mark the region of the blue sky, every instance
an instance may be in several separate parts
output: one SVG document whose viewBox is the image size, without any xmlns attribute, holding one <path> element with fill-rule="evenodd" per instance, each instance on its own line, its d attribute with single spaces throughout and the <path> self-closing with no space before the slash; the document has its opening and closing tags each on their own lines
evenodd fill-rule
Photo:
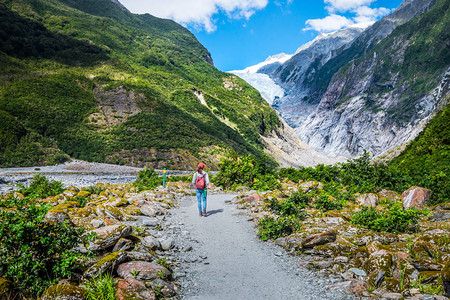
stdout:
<svg viewBox="0 0 450 300">
<path fill-rule="evenodd" d="M 400 5 L 402 0 L 250 0 L 120 0 L 132 13 L 149 13 L 159 17 L 170 18 L 187 27 L 211 53 L 216 67 L 222 71 L 239 70 L 263 61 L 269 56 L 283 52 L 289 54 L 294 53 L 297 48 L 316 37 L 319 32 L 330 32 L 357 23 L 365 23 L 379 19 Z"/>
</svg>

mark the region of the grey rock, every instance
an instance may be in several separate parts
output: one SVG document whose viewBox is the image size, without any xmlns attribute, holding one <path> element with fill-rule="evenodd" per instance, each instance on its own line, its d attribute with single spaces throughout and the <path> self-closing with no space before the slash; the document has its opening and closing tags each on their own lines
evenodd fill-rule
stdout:
<svg viewBox="0 0 450 300">
<path fill-rule="evenodd" d="M 112 252 L 116 252 L 122 250 L 126 251 L 132 248 L 133 246 L 133 244 L 131 240 L 123 238 L 120 238 L 115 245 L 112 251 Z"/>
<path fill-rule="evenodd" d="M 152 217 L 156 216 L 157 212 L 157 211 L 156 207 L 152 206 L 148 204 L 144 204 L 144 205 L 140 207 L 140 211 L 143 215 Z"/>
<path fill-rule="evenodd" d="M 115 224 L 117 225 L 112 225 L 99 228 L 86 233 L 87 234 L 95 234 L 94 240 L 90 242 L 87 248 L 94 251 L 102 250 L 112 246 L 121 238 L 131 235 L 133 228 L 129 226 L 122 224 Z"/>
<path fill-rule="evenodd" d="M 176 293 L 174 287 L 170 284 L 159 278 L 152 281 L 151 280 L 150 286 L 151 286 L 153 290 L 159 290 L 164 296 L 165 297 L 171 297 L 175 296 Z"/>
<path fill-rule="evenodd" d="M 147 217 L 143 217 L 140 219 L 141 225 L 152 227 L 156 227 L 159 223 L 159 220 L 155 218 Z"/>
<path fill-rule="evenodd" d="M 129 259 L 125 251 L 118 251 L 105 255 L 102 259 L 92 266 L 82 275 L 86 278 L 95 278 L 101 275 L 112 271 L 115 267 Z"/>
<path fill-rule="evenodd" d="M 152 250 L 157 250 L 161 249 L 161 244 L 159 240 L 151 236 L 148 236 L 142 239 L 141 240 L 142 244 L 146 247 L 147 247 Z"/>
<path fill-rule="evenodd" d="M 367 273 L 364 270 L 356 268 L 352 268 L 348 269 L 348 272 L 353 272 L 355 275 L 363 277 L 367 277 Z"/>
<path fill-rule="evenodd" d="M 127 251 L 127 256 L 128 256 L 130 260 L 137 261 L 144 261 L 151 262 L 155 260 L 154 256 L 147 252 L 143 252 L 132 251 L 128 252 Z"/>
<path fill-rule="evenodd" d="M 172 238 L 170 237 L 165 239 L 161 241 L 160 240 L 161 249 L 165 251 L 169 250 L 175 247 L 175 240 Z"/>
</svg>

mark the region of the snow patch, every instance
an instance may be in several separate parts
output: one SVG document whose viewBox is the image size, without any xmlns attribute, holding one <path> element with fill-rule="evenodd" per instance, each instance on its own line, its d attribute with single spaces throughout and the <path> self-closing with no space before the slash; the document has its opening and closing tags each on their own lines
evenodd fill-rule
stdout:
<svg viewBox="0 0 450 300">
<path fill-rule="evenodd" d="M 229 71 L 229 73 L 231 73 L 235 74 L 239 76 L 238 73 L 240 74 L 245 73 L 257 73 L 259 69 L 267 65 L 269 65 L 277 62 L 281 64 L 285 62 L 290 59 L 293 56 L 288 54 L 282 53 L 271 56 L 269 56 L 265 61 L 253 66 L 248 67 L 243 70 L 237 70 Z"/>
</svg>

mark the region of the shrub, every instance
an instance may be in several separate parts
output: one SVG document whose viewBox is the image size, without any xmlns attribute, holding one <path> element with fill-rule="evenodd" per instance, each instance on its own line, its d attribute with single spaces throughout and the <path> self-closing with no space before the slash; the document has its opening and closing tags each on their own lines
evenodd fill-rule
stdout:
<svg viewBox="0 0 450 300">
<path fill-rule="evenodd" d="M 162 184 L 162 179 L 159 178 L 158 175 L 153 168 L 144 168 L 143 170 L 139 171 L 138 176 L 136 180 L 133 184 L 134 186 L 138 188 L 138 191 L 148 190 L 149 189 L 153 189 Z"/>
<path fill-rule="evenodd" d="M 424 210 L 419 210 L 413 207 L 406 210 L 403 209 L 401 203 L 397 202 L 386 210 L 382 211 L 378 211 L 374 208 L 363 207 L 361 211 L 355 213 L 351 221 L 354 224 L 362 225 L 372 230 L 380 232 L 389 232 L 396 233 L 414 231 L 419 219 L 428 212 Z"/>
<path fill-rule="evenodd" d="M 324 194 L 320 194 L 313 203 L 314 207 L 321 210 L 325 211 L 334 210 L 341 210 L 343 207 L 343 203 L 337 200 L 331 196 Z"/>
<path fill-rule="evenodd" d="M 22 186 L 24 185 L 19 185 L 19 189 L 18 191 L 27 197 L 34 198 L 44 198 L 57 195 L 64 191 L 63 186 L 60 181 L 54 181 L 50 182 L 46 177 L 40 174 L 36 174 L 32 179 L 28 187 Z"/>
<path fill-rule="evenodd" d="M 81 242 L 81 236 L 83 229 L 76 229 L 66 224 L 44 222 L 43 219 L 50 206 L 44 206 L 31 205 L 12 210 L 0 210 L 0 274 L 12 281 L 15 286 L 23 296 L 36 298 L 44 289 L 53 284 L 61 278 L 68 277 L 71 273 L 71 269 L 81 255 L 72 249 Z"/>
<path fill-rule="evenodd" d="M 288 216 L 275 218 L 266 216 L 259 220 L 258 227 L 258 231 L 257 235 L 261 240 L 265 241 L 269 239 L 275 239 L 284 236 L 286 236 L 300 229 L 301 227 L 300 219 L 294 215 Z"/>
<path fill-rule="evenodd" d="M 116 300 L 117 298 L 116 291 L 117 293 L 117 281 L 108 274 L 104 274 L 100 276 L 85 284 L 87 291 L 85 295 L 86 300 Z"/>
<path fill-rule="evenodd" d="M 267 156 L 258 159 L 254 156 L 248 155 L 240 157 L 236 152 L 230 151 L 227 157 L 223 158 L 219 166 L 220 171 L 215 178 L 215 183 L 224 188 L 232 188 L 241 185 L 246 185 L 261 190 L 272 190 L 279 187 L 279 183 L 275 175 L 276 174 L 273 166 Z"/>
<path fill-rule="evenodd" d="M 311 201 L 311 197 L 310 196 L 303 193 L 304 192 L 298 191 L 300 192 L 296 192 L 292 193 L 290 197 L 289 196 L 289 201 L 293 202 L 299 206 L 301 208 L 306 208 L 310 202 Z"/>
</svg>

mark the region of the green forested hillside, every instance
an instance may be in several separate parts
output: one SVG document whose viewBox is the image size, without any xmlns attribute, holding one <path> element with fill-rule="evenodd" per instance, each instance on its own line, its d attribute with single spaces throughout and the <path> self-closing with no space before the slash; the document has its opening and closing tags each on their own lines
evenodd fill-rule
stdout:
<svg viewBox="0 0 450 300">
<path fill-rule="evenodd" d="M 263 146 L 259 136 L 281 125 L 275 113 L 254 89 L 234 75 L 223 73 L 214 68 L 208 52 L 189 31 L 172 21 L 160 19 L 149 15 L 135 15 L 125 11 L 109 0 L 2 0 L 0 4 L 0 116 L 0 167 L 55 163 L 64 161 L 68 156 L 93 161 L 161 167 L 187 168 L 200 159 L 212 163 L 231 147 L 243 154 L 263 155 Z"/>
<path fill-rule="evenodd" d="M 449 126 L 450 122 L 450 105 L 446 105 L 434 118 L 430 120 L 425 129 L 412 141 L 408 145 L 404 151 L 390 163 L 390 168 L 399 171 L 408 175 L 415 179 L 416 184 L 432 189 L 436 194 L 434 198 L 438 198 L 443 202 L 448 202 L 450 198 L 450 130 Z"/>
</svg>

